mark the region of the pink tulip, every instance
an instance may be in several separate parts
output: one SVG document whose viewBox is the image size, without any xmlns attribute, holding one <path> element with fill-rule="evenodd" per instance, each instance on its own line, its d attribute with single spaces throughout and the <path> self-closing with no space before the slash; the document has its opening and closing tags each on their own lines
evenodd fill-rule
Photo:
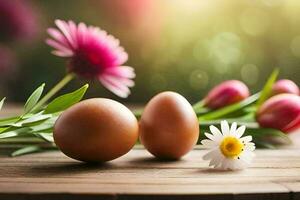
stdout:
<svg viewBox="0 0 300 200">
<path fill-rule="evenodd" d="M 248 97 L 249 97 L 250 93 L 248 88 L 243 82 L 236 80 L 230 80 L 222 83 L 214 87 L 208 94 L 205 98 L 204 101 L 204 105 L 209 108 L 213 109 L 217 109 L 231 104 L 236 103 L 243 100 Z"/>
<path fill-rule="evenodd" d="M 272 91 L 272 95 L 275 95 L 283 93 L 287 93 L 299 95 L 299 87 L 292 81 L 287 79 L 283 79 L 278 81 L 273 85 Z"/>
<path fill-rule="evenodd" d="M 294 94 L 281 94 L 272 97 L 265 102 L 258 110 L 256 116 L 257 121 L 261 127 L 272 128 L 280 130 L 287 133 L 295 130 L 300 127 L 300 97 Z"/>
</svg>

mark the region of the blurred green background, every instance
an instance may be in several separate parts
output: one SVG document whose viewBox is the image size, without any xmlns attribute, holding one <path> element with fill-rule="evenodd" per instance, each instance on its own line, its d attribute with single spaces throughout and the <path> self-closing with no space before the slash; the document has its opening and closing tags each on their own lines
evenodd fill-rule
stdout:
<svg viewBox="0 0 300 200">
<path fill-rule="evenodd" d="M 300 85 L 300 1 L 296 0 L 186 0 L 69 0 L 56 0 L 46 1 L 34 0 L 22 2 L 29 4 L 35 14 L 36 20 L 34 24 L 37 30 L 33 38 L 22 41 L 2 41 L 2 45 L 14 52 L 14 68 L 8 73 L 1 72 L 1 96 L 8 96 L 8 101 L 15 102 L 25 101 L 28 95 L 40 84 L 46 82 L 48 90 L 65 75 L 66 60 L 50 54 L 51 48 L 44 43 L 47 37 L 46 28 L 54 26 L 54 19 L 74 20 L 76 22 L 84 22 L 89 25 L 98 26 L 120 39 L 122 45 L 129 54 L 129 61 L 125 64 L 135 68 L 137 76 L 135 80 L 136 85 L 132 90 L 132 94 L 121 102 L 144 103 L 157 93 L 166 90 L 175 91 L 185 96 L 190 102 L 195 102 L 204 96 L 210 88 L 222 81 L 229 79 L 238 79 L 244 81 L 249 87 L 252 92 L 259 91 L 268 76 L 275 67 L 280 67 L 280 77 L 291 79 Z M 96 81 L 91 81 L 91 86 L 87 94 L 88 97 L 106 97 L 121 100 L 105 89 Z M 76 79 L 61 92 L 69 91 L 78 87 L 88 81 Z"/>
</svg>

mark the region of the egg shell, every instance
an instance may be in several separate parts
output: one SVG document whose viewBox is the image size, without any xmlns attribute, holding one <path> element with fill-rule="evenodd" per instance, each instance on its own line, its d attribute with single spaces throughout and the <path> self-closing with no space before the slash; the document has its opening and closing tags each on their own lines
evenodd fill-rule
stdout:
<svg viewBox="0 0 300 200">
<path fill-rule="evenodd" d="M 139 133 L 141 142 L 150 153 L 159 158 L 164 159 L 178 159 L 190 151 L 197 142 L 199 135 L 199 126 L 197 117 L 191 105 L 184 97 L 177 93 L 173 92 L 163 92 L 152 98 L 143 111 L 139 124 Z"/>
<path fill-rule="evenodd" d="M 121 104 L 115 101 L 103 98 L 94 98 L 92 99 L 84 100 L 72 106 L 62 113 L 55 123 L 54 130 L 54 139 L 56 144 L 63 153 L 74 159 L 87 162 L 102 162 L 112 160 L 126 154 L 135 144 L 138 138 L 138 123 L 136 118 L 128 108 Z"/>
</svg>

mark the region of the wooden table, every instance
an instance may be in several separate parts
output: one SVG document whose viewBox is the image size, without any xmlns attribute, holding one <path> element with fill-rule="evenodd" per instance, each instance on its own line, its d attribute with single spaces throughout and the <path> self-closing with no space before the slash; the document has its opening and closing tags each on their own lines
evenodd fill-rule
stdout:
<svg viewBox="0 0 300 200">
<path fill-rule="evenodd" d="M 4 155 L 8 149 L 4 150 L 0 158 L 0 200 L 21 199 L 41 199 L 45 200 L 52 199 L 132 199 L 255 199 L 300 199 L 300 149 L 295 148 L 276 150 L 256 150 L 257 156 L 252 166 L 247 170 L 235 172 L 217 171 L 207 168 L 208 163 L 201 159 L 206 150 L 195 149 L 180 161 L 164 162 L 154 159 L 148 152 L 141 148 L 135 148 L 128 154 L 111 162 L 101 165 L 87 165 L 68 158 L 59 152 L 52 152 L 29 155 L 13 158 Z"/>
<path fill-rule="evenodd" d="M 293 134 L 295 145 L 275 150 L 257 150 L 255 160 L 251 167 L 243 171 L 218 171 L 208 168 L 208 162 L 202 160 L 202 156 L 206 151 L 198 147 L 181 160 L 174 162 L 163 162 L 155 159 L 144 149 L 137 147 L 124 156 L 111 162 L 100 165 L 88 165 L 73 160 L 56 151 L 29 155 L 13 158 L 6 156 L 11 149 L 0 147 L 0 200 L 46 200 L 50 199 L 69 200 L 76 200 L 85 199 L 89 200 L 114 199 L 181 199 L 185 200 L 190 199 L 230 199 L 253 199 L 257 200 L 261 199 L 292 200 L 300 199 L 300 134 Z"/>
</svg>

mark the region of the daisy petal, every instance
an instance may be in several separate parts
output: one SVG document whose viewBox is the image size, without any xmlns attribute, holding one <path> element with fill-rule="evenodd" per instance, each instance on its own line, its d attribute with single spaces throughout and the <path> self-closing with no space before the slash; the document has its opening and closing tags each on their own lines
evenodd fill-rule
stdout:
<svg viewBox="0 0 300 200">
<path fill-rule="evenodd" d="M 203 156 L 203 160 L 208 160 L 218 155 L 219 151 L 219 150 L 220 149 L 216 148 L 210 151 L 206 154 Z"/>
<path fill-rule="evenodd" d="M 236 133 L 237 123 L 235 122 L 233 122 L 230 129 L 230 135 L 236 136 L 234 135 L 236 134 L 235 131 Z"/>
<path fill-rule="evenodd" d="M 246 146 L 245 149 L 249 151 L 254 151 L 255 150 L 255 146 L 251 146 L 253 145 L 249 146 Z"/>
<path fill-rule="evenodd" d="M 226 158 L 222 157 L 220 158 L 219 159 L 219 163 L 214 167 L 217 168 L 221 168 L 223 163 L 225 159 Z"/>
<path fill-rule="evenodd" d="M 210 134 L 205 132 L 204 135 L 211 140 L 215 141 L 215 139 L 214 135 Z"/>
<path fill-rule="evenodd" d="M 215 168 L 219 166 L 221 163 L 220 164 L 220 159 L 217 159 L 215 156 L 214 159 L 213 157 L 209 163 L 209 166 L 214 166 Z"/>
<path fill-rule="evenodd" d="M 229 125 L 227 121 L 226 120 L 222 120 L 224 121 L 221 121 L 221 127 L 222 133 L 225 137 L 225 135 L 229 135 L 230 131 L 229 129 Z"/>
<path fill-rule="evenodd" d="M 252 136 L 244 136 L 246 137 L 242 137 L 240 140 L 245 143 L 252 141 Z"/>
<path fill-rule="evenodd" d="M 244 152 L 244 153 L 240 155 L 240 159 L 248 164 L 250 164 L 252 161 L 255 154 L 251 152 Z"/>
<path fill-rule="evenodd" d="M 220 165 L 220 169 L 227 170 L 228 169 L 229 161 L 226 159 L 225 158 L 222 162 L 221 167 Z"/>
<path fill-rule="evenodd" d="M 209 127 L 209 128 L 212 134 L 219 140 L 221 139 L 223 135 L 222 134 L 218 128 L 212 125 L 210 126 Z"/>
<path fill-rule="evenodd" d="M 201 141 L 201 143 L 204 147 L 209 148 L 219 145 L 217 143 L 211 140 L 205 139 Z"/>
<path fill-rule="evenodd" d="M 243 135 L 246 129 L 246 126 L 242 125 L 244 126 L 240 126 L 236 131 L 236 137 L 239 138 Z"/>
</svg>

